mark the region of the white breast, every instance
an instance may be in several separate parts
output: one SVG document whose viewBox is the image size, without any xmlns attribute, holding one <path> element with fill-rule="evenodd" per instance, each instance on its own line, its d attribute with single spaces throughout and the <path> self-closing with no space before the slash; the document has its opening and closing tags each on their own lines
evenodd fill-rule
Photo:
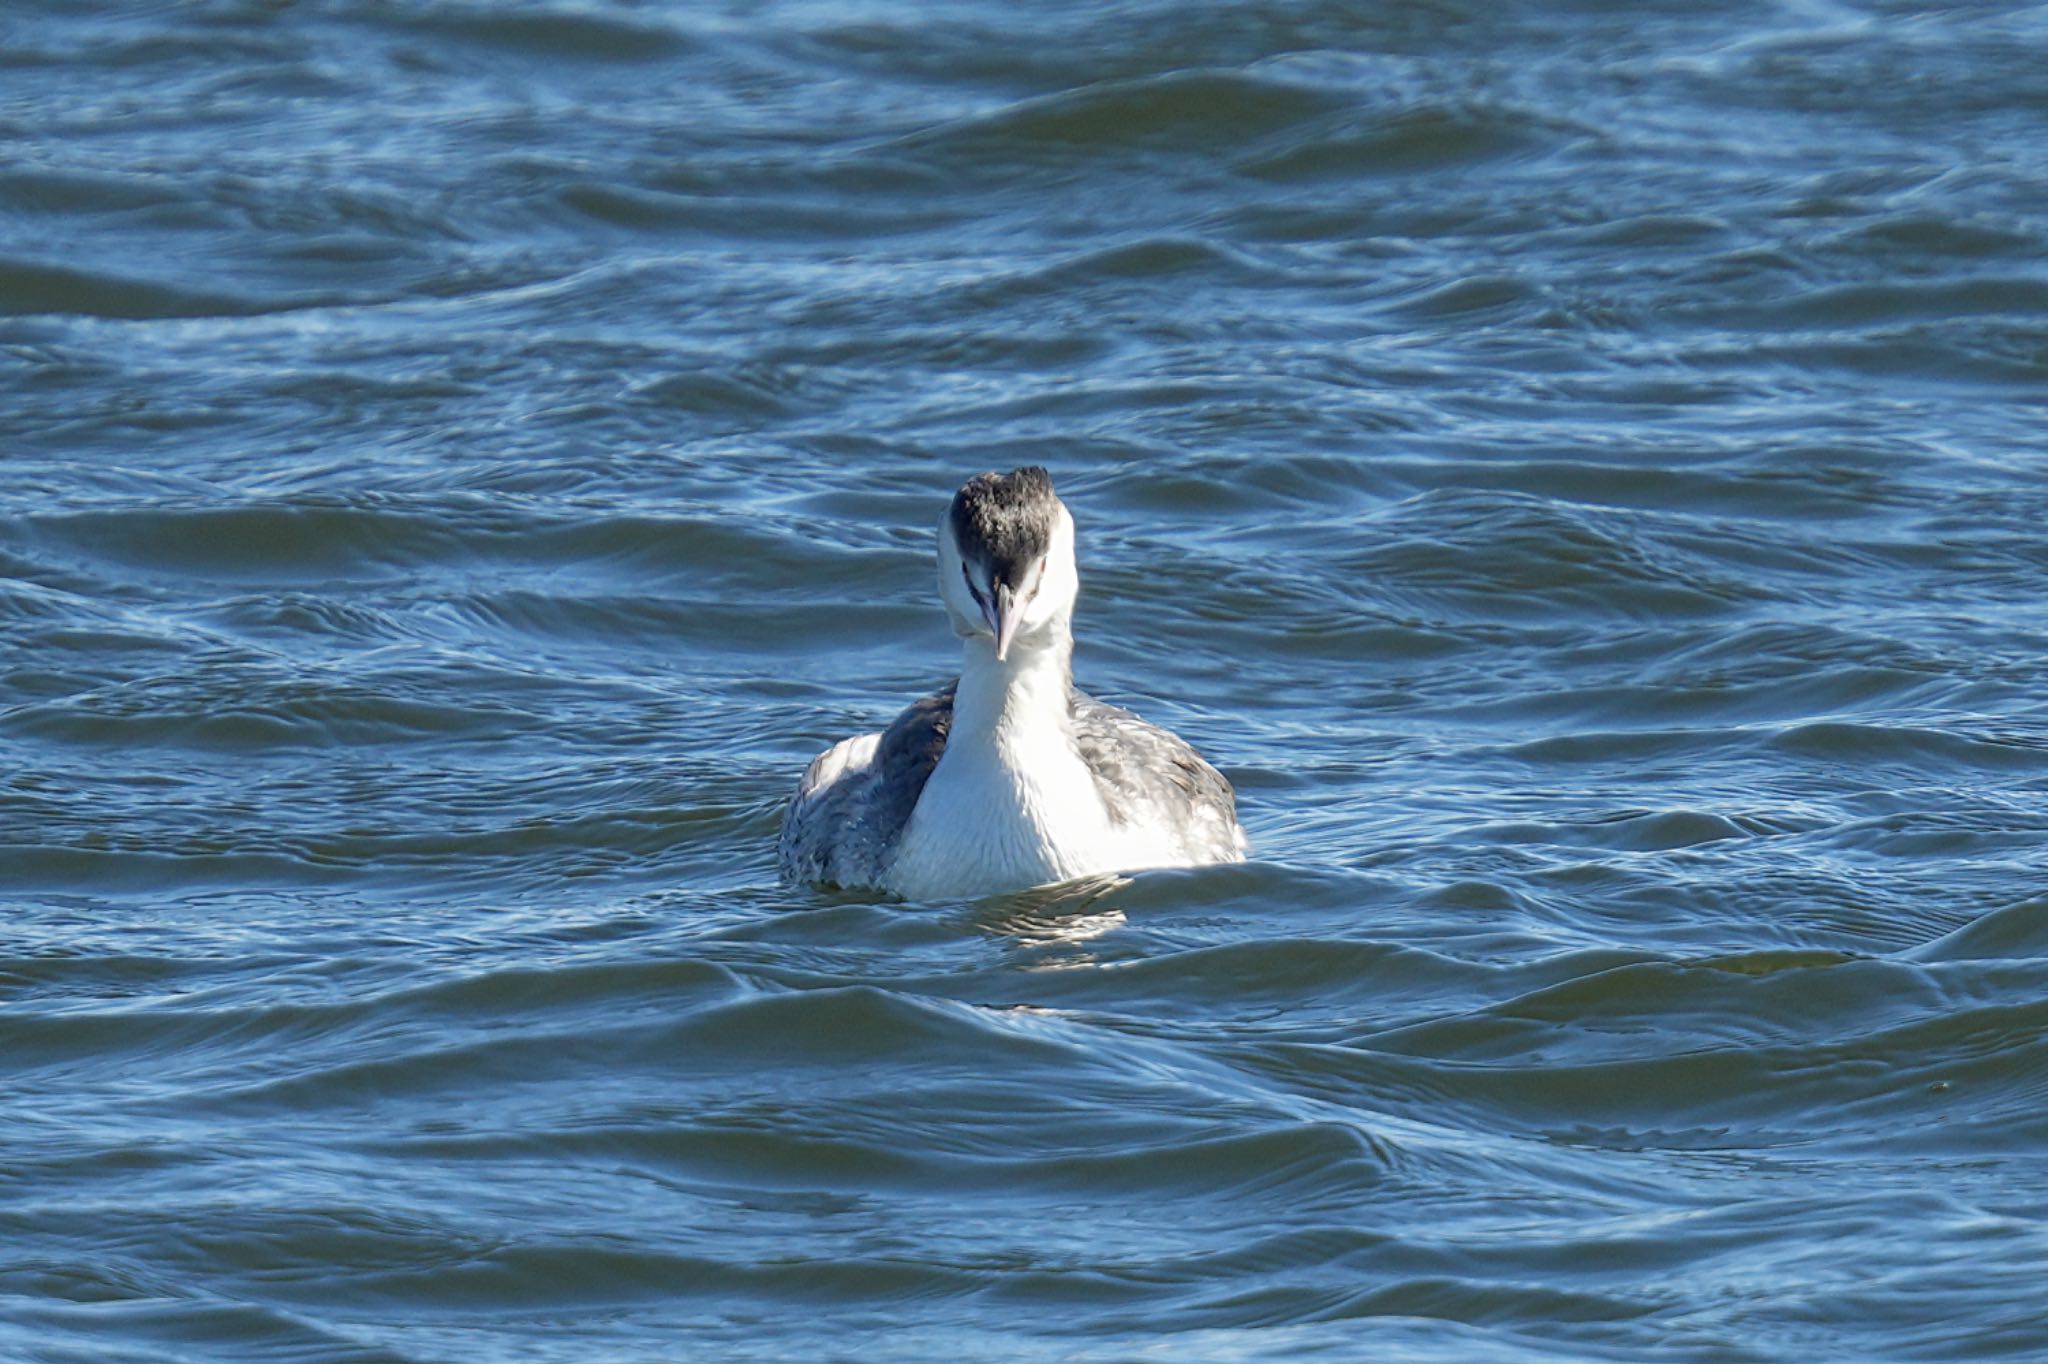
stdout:
<svg viewBox="0 0 2048 1364">
<path fill-rule="evenodd" d="M 968 896 L 1064 880 L 1102 869 L 1109 821 L 1091 776 L 1062 736 L 1034 736 L 1000 732 L 993 736 L 953 736 L 922 792 L 892 861 L 888 889 L 912 899 Z"/>
<path fill-rule="evenodd" d="M 1097 785 L 1062 728 L 1011 723 L 988 735 L 954 733 L 922 792 L 891 863 L 886 889 L 910 899 L 974 896 L 1101 873 L 1190 864 L 1194 861 L 1171 821 L 1111 822 Z"/>
</svg>

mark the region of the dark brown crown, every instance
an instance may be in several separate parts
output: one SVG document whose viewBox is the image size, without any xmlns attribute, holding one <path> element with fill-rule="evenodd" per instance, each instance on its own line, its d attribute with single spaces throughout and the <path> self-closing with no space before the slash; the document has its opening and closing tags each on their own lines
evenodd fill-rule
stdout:
<svg viewBox="0 0 2048 1364">
<path fill-rule="evenodd" d="M 1048 472 L 1040 466 L 1025 466 L 1002 476 L 989 471 L 972 477 L 954 496 L 949 511 L 949 522 L 964 561 L 986 567 L 991 582 L 1016 584 L 1049 550 L 1059 504 Z"/>
</svg>

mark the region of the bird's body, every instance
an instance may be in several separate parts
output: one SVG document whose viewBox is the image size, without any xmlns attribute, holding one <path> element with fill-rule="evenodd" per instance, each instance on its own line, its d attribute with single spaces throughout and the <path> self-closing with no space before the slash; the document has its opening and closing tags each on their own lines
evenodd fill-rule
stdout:
<svg viewBox="0 0 2048 1364">
<path fill-rule="evenodd" d="M 1008 476 L 982 475 L 961 490 L 941 527 L 940 591 L 964 643 L 963 669 L 956 683 L 908 707 L 887 730 L 835 744 L 809 766 L 785 817 L 779 854 L 784 877 L 923 898 L 985 894 L 1107 872 L 1241 860 L 1247 847 L 1229 782 L 1179 737 L 1075 690 L 1071 680 L 1071 610 L 1078 582 L 1073 563 L 1071 519 L 1041 469 L 1025 469 Z"/>
</svg>

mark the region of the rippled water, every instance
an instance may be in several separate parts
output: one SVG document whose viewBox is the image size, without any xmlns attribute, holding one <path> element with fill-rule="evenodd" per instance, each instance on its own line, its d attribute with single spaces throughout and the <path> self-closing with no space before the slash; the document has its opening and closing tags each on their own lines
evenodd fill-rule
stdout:
<svg viewBox="0 0 2048 1364">
<path fill-rule="evenodd" d="M 2039 5 L 1318 3 L 487 5 L 401 0 L 88 7 L 49 0 L 0 12 L 0 1188 L 0 1354 L 22 1360 L 1176 1359 L 1978 1359 L 2048 1355 L 2048 607 L 2048 9 Z M 1050 465 L 1083 527 L 1082 684 L 1194 738 L 1237 782 L 1257 861 L 964 903 L 881 904 L 773 883 L 779 805 L 806 760 L 945 678 L 954 650 L 931 590 L 931 525 L 961 476 L 1032 460 Z"/>
</svg>

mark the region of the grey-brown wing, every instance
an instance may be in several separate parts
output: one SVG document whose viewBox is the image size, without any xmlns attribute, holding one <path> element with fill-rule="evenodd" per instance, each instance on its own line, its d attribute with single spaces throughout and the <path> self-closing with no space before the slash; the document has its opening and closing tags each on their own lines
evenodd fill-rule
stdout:
<svg viewBox="0 0 2048 1364">
<path fill-rule="evenodd" d="M 1076 690 L 1071 705 L 1076 745 L 1113 820 L 1120 823 L 1151 822 L 1181 828 L 1188 852 L 1213 860 L 1237 860 L 1247 847 L 1236 817 L 1235 791 L 1227 779 L 1178 735 Z"/>
<path fill-rule="evenodd" d="M 884 731 L 834 746 L 810 765 L 785 815 L 779 843 L 780 872 L 787 881 L 829 883 L 849 887 L 879 887 L 897 842 L 944 748 L 952 717 L 953 685 L 909 705 Z"/>
</svg>

